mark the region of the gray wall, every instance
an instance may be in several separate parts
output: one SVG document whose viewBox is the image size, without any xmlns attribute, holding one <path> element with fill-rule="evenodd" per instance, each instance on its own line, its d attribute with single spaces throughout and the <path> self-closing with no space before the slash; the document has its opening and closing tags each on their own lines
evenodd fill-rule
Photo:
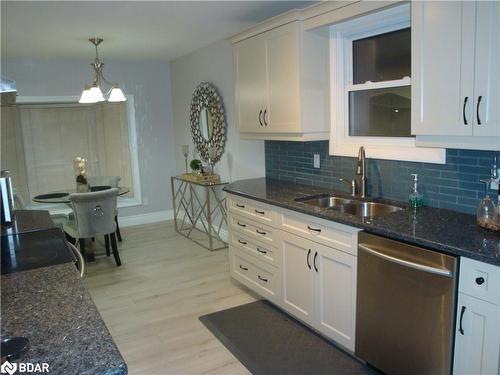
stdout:
<svg viewBox="0 0 500 375">
<path fill-rule="evenodd" d="M 252 141 L 240 140 L 235 120 L 234 85 L 232 47 L 230 41 L 220 41 L 171 62 L 173 113 L 175 132 L 175 153 L 177 161 L 177 172 L 184 172 L 184 158 L 181 153 L 180 144 L 190 144 L 190 154 L 188 160 L 192 160 L 194 146 L 191 138 L 189 116 L 190 103 L 192 94 L 198 84 L 204 81 L 212 82 L 218 89 L 223 101 L 226 113 L 227 129 L 227 140 L 224 155 L 216 166 L 216 173 L 220 174 L 223 180 L 232 181 L 245 178 L 260 177 L 265 175 L 264 141 Z"/>
<path fill-rule="evenodd" d="M 134 95 L 140 176 L 143 205 L 120 210 L 120 216 L 129 216 L 171 209 L 170 175 L 175 174 L 175 160 L 177 147 L 174 147 L 170 84 L 170 68 L 168 62 L 138 61 L 109 61 L 104 59 L 105 65 L 104 72 L 106 77 L 119 83 L 125 93 Z M 84 61 L 40 60 L 10 60 L 2 61 L 2 74 L 17 81 L 19 96 L 78 96 L 86 83 L 93 79 L 90 64 L 92 58 Z"/>
</svg>

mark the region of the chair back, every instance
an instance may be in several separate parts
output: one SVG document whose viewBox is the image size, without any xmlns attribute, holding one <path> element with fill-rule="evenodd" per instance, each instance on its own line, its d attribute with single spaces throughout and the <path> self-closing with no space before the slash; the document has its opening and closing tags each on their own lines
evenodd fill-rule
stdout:
<svg viewBox="0 0 500 375">
<path fill-rule="evenodd" d="M 82 193 L 76 193 L 70 194 L 70 198 L 74 214 L 77 233 L 79 238 L 89 238 L 112 233 L 116 231 L 115 217 L 117 210 L 117 203 L 118 189 L 114 188 L 96 192 Z"/>
<path fill-rule="evenodd" d="M 91 187 L 94 186 L 109 186 L 113 188 L 118 187 L 119 187 L 119 183 L 122 177 L 118 176 L 89 176 L 88 178 L 88 182 Z"/>
</svg>

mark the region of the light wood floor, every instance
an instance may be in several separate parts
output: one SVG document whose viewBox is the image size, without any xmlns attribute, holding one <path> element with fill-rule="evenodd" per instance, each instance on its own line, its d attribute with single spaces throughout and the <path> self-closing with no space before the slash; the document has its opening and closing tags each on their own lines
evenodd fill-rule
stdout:
<svg viewBox="0 0 500 375">
<path fill-rule="evenodd" d="M 197 318 L 202 315 L 254 301 L 255 297 L 230 279 L 227 250 L 210 252 L 179 235 L 173 230 L 173 223 L 160 223 L 122 229 L 124 240 L 120 247 L 122 267 L 116 267 L 113 257 L 97 256 L 97 263 L 89 265 L 85 282 L 105 322 L 128 365 L 130 374 L 249 374 L 246 369 L 205 327 Z M 102 240 L 98 240 L 96 254 L 103 253 Z"/>
</svg>

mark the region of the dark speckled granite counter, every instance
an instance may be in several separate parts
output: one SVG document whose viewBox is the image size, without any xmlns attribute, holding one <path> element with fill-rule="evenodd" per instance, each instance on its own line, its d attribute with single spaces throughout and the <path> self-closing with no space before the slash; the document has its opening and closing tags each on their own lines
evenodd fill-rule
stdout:
<svg viewBox="0 0 500 375">
<path fill-rule="evenodd" d="M 428 207 L 420 207 L 416 211 L 407 209 L 393 213 L 383 217 L 368 219 L 361 218 L 331 209 L 320 208 L 294 201 L 297 197 L 301 197 L 334 192 L 323 188 L 264 178 L 236 181 L 223 189 L 227 192 L 273 205 L 363 229 L 368 232 L 450 254 L 467 257 L 495 265 L 500 266 L 500 233 L 486 230 L 476 225 L 474 216 L 453 211 Z M 401 202 L 388 202 L 401 206 Z M 339 196 L 345 196 L 345 193 L 338 193 Z"/>
<path fill-rule="evenodd" d="M 37 363 L 45 362 L 49 364 L 50 374 L 95 374 L 118 375 L 127 373 L 127 367 L 89 294 L 85 288 L 73 263 L 66 263 L 2 276 L 1 311 L 1 331 L 3 335 L 28 337 L 31 349 L 17 361 Z"/>
</svg>

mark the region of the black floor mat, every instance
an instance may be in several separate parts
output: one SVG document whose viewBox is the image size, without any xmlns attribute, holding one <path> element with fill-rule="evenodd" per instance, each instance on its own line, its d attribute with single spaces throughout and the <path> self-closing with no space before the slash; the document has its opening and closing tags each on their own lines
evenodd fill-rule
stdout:
<svg viewBox="0 0 500 375">
<path fill-rule="evenodd" d="M 199 317 L 199 319 L 239 360 L 248 370 L 254 374 L 318 375 L 322 374 L 335 375 L 355 375 L 368 374 L 373 375 L 377 373 L 335 346 L 296 320 L 265 301 L 257 301 L 244 305 Z"/>
</svg>

